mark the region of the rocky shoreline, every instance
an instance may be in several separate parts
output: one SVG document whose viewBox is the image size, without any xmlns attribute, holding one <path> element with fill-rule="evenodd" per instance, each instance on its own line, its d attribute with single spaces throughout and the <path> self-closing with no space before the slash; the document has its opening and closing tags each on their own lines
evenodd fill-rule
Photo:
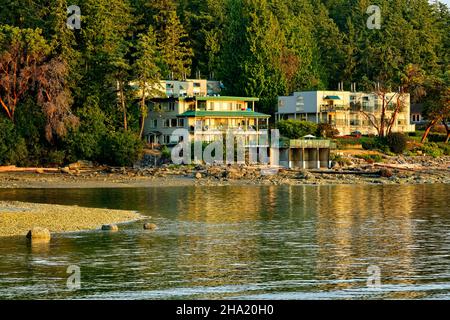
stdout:
<svg viewBox="0 0 450 320">
<path fill-rule="evenodd" d="M 0 237 L 11 236 L 22 236 L 26 235 L 28 231 L 34 228 L 43 228 L 47 229 L 52 233 L 72 232 L 99 229 L 103 225 L 108 224 L 132 222 L 141 219 L 141 215 L 133 211 L 101 209 L 95 208 L 87 208 L 75 206 L 70 206 L 28 203 L 12 201 L 0 201 Z"/>
<path fill-rule="evenodd" d="M 209 186 L 244 185 L 297 185 L 372 184 L 407 184 L 450 183 L 450 156 L 436 158 L 421 156 L 409 157 L 397 156 L 393 157 L 383 156 L 383 161 L 379 163 L 372 163 L 360 158 L 347 156 L 342 163 L 334 162 L 331 169 L 319 170 L 281 169 L 270 168 L 266 166 L 228 165 L 209 166 L 205 165 L 189 165 L 185 166 L 165 165 L 158 167 L 145 167 L 123 168 L 84 166 L 75 164 L 61 169 L 40 169 L 32 171 L 18 172 L 0 172 L 0 188 L 97 188 L 142 187 Z"/>
</svg>

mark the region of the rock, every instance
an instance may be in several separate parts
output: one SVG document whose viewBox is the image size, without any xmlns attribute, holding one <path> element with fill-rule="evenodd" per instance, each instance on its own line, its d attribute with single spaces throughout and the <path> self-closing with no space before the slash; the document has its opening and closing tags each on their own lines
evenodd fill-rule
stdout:
<svg viewBox="0 0 450 320">
<path fill-rule="evenodd" d="M 80 160 L 76 162 L 68 165 L 68 168 L 72 170 L 77 169 L 87 168 L 91 168 L 93 167 L 93 163 L 90 161 L 82 160 Z"/>
<path fill-rule="evenodd" d="M 48 229 L 39 227 L 34 227 L 27 233 L 26 237 L 31 240 L 34 241 L 36 240 L 41 241 L 50 241 L 51 237 L 50 231 Z"/>
<path fill-rule="evenodd" d="M 114 232 L 119 230 L 118 226 L 114 224 L 110 224 L 112 225 L 103 225 L 101 229 L 105 231 L 110 231 Z"/>
<path fill-rule="evenodd" d="M 45 173 L 44 169 L 41 168 L 37 168 L 39 169 L 36 169 L 36 173 L 40 174 L 44 174 Z"/>
<path fill-rule="evenodd" d="M 389 178 L 393 176 L 393 174 L 392 170 L 386 168 L 382 168 L 380 171 L 380 176 L 382 177 Z"/>
<path fill-rule="evenodd" d="M 61 172 L 64 173 L 71 174 L 70 168 L 69 167 L 65 167 L 61 169 Z"/>
<path fill-rule="evenodd" d="M 196 180 L 197 179 L 201 179 L 202 178 L 202 174 L 199 172 L 198 171 L 195 175 Z"/>
<path fill-rule="evenodd" d="M 145 223 L 143 227 L 146 230 L 154 230 L 158 229 L 157 225 L 152 223 Z"/>
</svg>

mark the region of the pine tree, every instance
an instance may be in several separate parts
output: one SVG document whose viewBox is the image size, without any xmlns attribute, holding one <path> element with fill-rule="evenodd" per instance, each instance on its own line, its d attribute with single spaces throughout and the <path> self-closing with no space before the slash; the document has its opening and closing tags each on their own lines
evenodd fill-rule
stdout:
<svg viewBox="0 0 450 320">
<path fill-rule="evenodd" d="M 148 110 L 147 111 L 146 98 L 155 96 L 157 84 L 159 84 L 160 78 L 160 70 L 161 60 L 157 52 L 158 48 L 156 44 L 156 36 L 152 27 L 149 27 L 147 33 L 139 35 L 134 56 L 136 60 L 133 66 L 135 77 L 138 83 L 140 99 L 140 130 L 139 137 L 142 138 L 145 120 Z"/>
<path fill-rule="evenodd" d="M 153 17 L 155 29 L 157 34 L 157 41 L 159 50 L 167 69 L 162 72 L 164 76 L 176 79 L 183 79 L 187 77 L 191 74 L 191 65 L 193 52 L 189 45 L 189 37 L 180 21 L 176 11 L 176 4 L 171 0 L 159 0 L 150 2 L 150 7 L 154 13 Z"/>
</svg>

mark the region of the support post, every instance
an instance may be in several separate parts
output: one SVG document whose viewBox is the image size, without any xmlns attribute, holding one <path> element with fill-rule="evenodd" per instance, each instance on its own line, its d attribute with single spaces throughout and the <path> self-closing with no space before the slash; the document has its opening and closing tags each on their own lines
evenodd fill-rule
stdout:
<svg viewBox="0 0 450 320">
<path fill-rule="evenodd" d="M 320 169 L 320 150 L 321 149 L 317 148 L 317 169 Z"/>
</svg>

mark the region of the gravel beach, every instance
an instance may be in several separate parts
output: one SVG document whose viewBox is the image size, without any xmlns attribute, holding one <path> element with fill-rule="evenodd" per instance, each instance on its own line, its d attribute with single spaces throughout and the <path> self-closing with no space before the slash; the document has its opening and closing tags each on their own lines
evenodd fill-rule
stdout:
<svg viewBox="0 0 450 320">
<path fill-rule="evenodd" d="M 80 231 L 98 229 L 104 224 L 108 224 L 123 223 L 138 220 L 141 216 L 133 211 L 87 208 L 75 206 L 52 205 L 18 202 L 0 201 L 0 237 L 5 236 L 11 236 L 26 235 L 28 231 L 34 227 L 41 227 L 49 229 L 53 233 Z"/>
</svg>

